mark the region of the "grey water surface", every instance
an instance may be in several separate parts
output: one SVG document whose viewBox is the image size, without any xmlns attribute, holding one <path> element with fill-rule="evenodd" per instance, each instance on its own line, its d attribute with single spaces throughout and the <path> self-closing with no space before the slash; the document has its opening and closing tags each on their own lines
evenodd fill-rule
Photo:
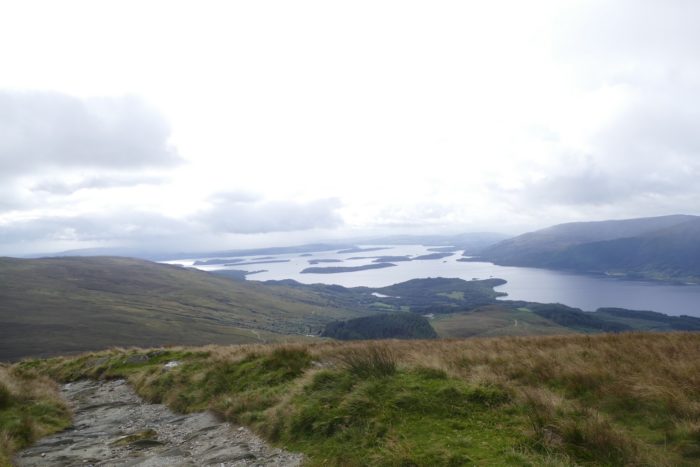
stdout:
<svg viewBox="0 0 700 467">
<path fill-rule="evenodd" d="M 467 280 L 495 277 L 507 280 L 507 284 L 496 289 L 508 294 L 507 299 L 551 303 L 560 303 L 590 311 L 603 307 L 618 307 L 655 311 L 673 315 L 687 315 L 700 317 L 700 285 L 677 285 L 654 282 L 625 280 L 601 276 L 584 275 L 544 269 L 499 266 L 482 262 L 460 262 L 461 251 L 442 259 L 395 262 L 395 267 L 334 274 L 301 274 L 302 270 L 309 267 L 309 260 L 339 259 L 343 262 L 335 262 L 327 266 L 358 266 L 372 263 L 374 256 L 416 256 L 431 253 L 426 246 L 418 245 L 385 246 L 385 250 L 359 253 L 317 252 L 310 256 L 295 254 L 278 255 L 274 258 L 289 262 L 250 266 L 224 265 L 198 266 L 202 270 L 235 269 L 258 271 L 263 267 L 266 271 L 247 276 L 249 280 L 271 280 L 292 279 L 304 283 L 318 283 L 337 284 L 348 287 L 360 286 L 381 287 L 417 278 L 436 277 L 461 278 Z M 170 262 L 190 266 L 195 260 L 204 258 L 193 259 Z M 326 266 L 322 263 L 316 266 Z"/>
</svg>

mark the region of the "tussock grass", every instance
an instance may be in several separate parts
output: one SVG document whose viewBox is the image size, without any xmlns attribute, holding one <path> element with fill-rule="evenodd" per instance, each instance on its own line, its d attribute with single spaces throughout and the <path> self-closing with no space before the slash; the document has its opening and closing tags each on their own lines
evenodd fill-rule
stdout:
<svg viewBox="0 0 700 467">
<path fill-rule="evenodd" d="M 365 342 L 234 346 L 149 350 L 121 349 L 80 356 L 22 363 L 17 367 L 29 371 L 39 370 L 61 379 L 126 377 L 148 400 L 161 401 L 181 411 L 211 409 L 230 420 L 246 424 L 275 443 L 307 453 L 310 465 L 697 465 L 700 461 L 700 335 L 688 333 L 651 334 L 634 333 L 613 335 L 506 338 L 452 340 Z M 166 370 L 165 361 L 179 360 L 182 365 Z"/>
<path fill-rule="evenodd" d="M 369 344 L 361 347 L 354 347 L 341 351 L 337 358 L 347 369 L 349 373 L 359 378 L 377 377 L 393 375 L 396 371 L 397 367 L 397 358 L 394 354 L 389 346 L 384 344 Z"/>
<path fill-rule="evenodd" d="M 30 444 L 38 438 L 67 427 L 70 423 L 70 412 L 59 396 L 57 384 L 49 378 L 37 375 L 33 372 L 26 372 L 19 368 L 0 365 L 0 466 L 10 465 L 11 457 L 14 452 Z"/>
</svg>

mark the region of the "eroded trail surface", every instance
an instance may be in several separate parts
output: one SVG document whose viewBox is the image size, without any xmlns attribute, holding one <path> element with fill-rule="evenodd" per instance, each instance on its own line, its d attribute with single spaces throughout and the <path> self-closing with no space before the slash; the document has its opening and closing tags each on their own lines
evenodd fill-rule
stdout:
<svg viewBox="0 0 700 467">
<path fill-rule="evenodd" d="M 72 405 L 74 412 L 74 426 L 68 430 L 43 439 L 30 448 L 20 452 L 16 458 L 17 466 L 204 466 L 295 466 L 301 463 L 303 456 L 271 447 L 249 430 L 220 421 L 209 412 L 184 415 L 176 414 L 163 405 L 146 403 L 138 397 L 124 380 L 105 382 L 83 381 L 65 385 L 62 390 L 63 395 Z"/>
</svg>

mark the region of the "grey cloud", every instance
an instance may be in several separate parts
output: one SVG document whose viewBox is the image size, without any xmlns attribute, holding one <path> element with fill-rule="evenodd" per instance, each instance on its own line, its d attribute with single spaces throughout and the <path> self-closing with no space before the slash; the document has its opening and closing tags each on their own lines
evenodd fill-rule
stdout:
<svg viewBox="0 0 700 467">
<path fill-rule="evenodd" d="M 0 94 L 0 175 L 4 178 L 54 169 L 89 168 L 121 170 L 135 168 L 172 166 L 181 160 L 168 142 L 170 131 L 164 119 L 137 97 L 100 98 L 82 99 L 56 93 L 9 92 L 3 90 Z"/>
<path fill-rule="evenodd" d="M 341 224 L 341 220 L 336 211 L 341 205 L 338 199 L 324 199 L 308 202 L 286 201 L 267 201 L 261 200 L 254 196 L 241 193 L 219 194 L 212 198 L 210 208 L 196 218 L 216 231 L 228 233 L 262 233 L 307 230 L 317 228 L 328 228 L 335 227 Z"/>
<path fill-rule="evenodd" d="M 430 224 L 435 224 L 448 223 L 450 218 L 456 210 L 457 206 L 437 203 L 425 202 L 411 205 L 395 205 L 387 207 L 381 210 L 378 215 L 375 224 L 385 226 L 390 225 L 394 227 L 409 227 L 424 226 Z"/>
<path fill-rule="evenodd" d="M 135 174 L 130 176 L 118 175 L 105 176 L 105 175 L 89 177 L 73 182 L 69 182 L 52 179 L 48 179 L 42 180 L 34 185 L 30 190 L 34 192 L 41 192 L 59 195 L 68 195 L 84 189 L 102 189 L 122 187 L 128 187 L 140 185 L 154 185 L 164 183 L 166 179 L 159 176 L 154 176 Z"/>
<path fill-rule="evenodd" d="M 652 164 L 662 167 L 667 164 L 672 170 L 671 164 L 680 158 L 696 167 L 700 154 L 700 133 L 697 126 L 700 121 L 700 96 L 696 95 L 693 88 L 681 86 L 661 89 L 655 87 L 646 91 L 633 103 L 608 127 L 595 136 L 593 142 L 599 151 L 607 157 L 625 158 L 631 165 Z"/>
<path fill-rule="evenodd" d="M 249 203 L 261 201 L 262 197 L 258 194 L 244 191 L 237 191 L 233 192 L 217 193 L 210 197 L 210 201 L 214 206 L 218 206 L 242 203 Z"/>
<path fill-rule="evenodd" d="M 528 184 L 522 189 L 512 194 L 532 204 L 540 205 L 544 204 L 561 205 L 601 205 L 639 201 L 655 196 L 673 196 L 683 191 L 677 180 L 667 180 L 651 175 L 640 174 L 636 172 L 625 175 L 608 173 L 590 168 L 581 171 L 547 177 L 539 181 Z"/>
<path fill-rule="evenodd" d="M 582 2 L 574 6 L 568 4 L 555 23 L 552 50 L 558 60 L 577 66 L 575 77 L 594 86 L 603 83 L 628 83 L 639 85 L 651 79 L 681 79 L 691 70 L 698 71 L 698 63 L 695 59 L 700 53 L 700 30 L 697 26 L 697 19 L 700 15 L 700 3 L 692 0 L 676 0 L 668 2 L 652 0 L 619 0 L 612 2 Z"/>
<path fill-rule="evenodd" d="M 559 162 L 543 170 L 546 176 L 514 190 L 500 190 L 500 194 L 517 210 L 554 206 L 601 211 L 609 214 L 654 213 L 668 209 L 672 212 L 697 212 L 700 201 L 700 136 L 700 96 L 697 91 L 700 87 L 700 30 L 697 26 L 700 3 L 689 1 L 662 2 L 621 0 L 614 2 L 585 2 L 574 8 L 567 8 L 567 14 L 560 18 L 552 43 L 554 53 L 570 74 L 588 90 L 614 89 L 624 108 L 585 142 L 585 156 L 580 153 L 583 149 L 569 146 L 565 140 L 556 141 L 554 150 Z M 531 136 L 545 140 L 533 131 Z"/>
<path fill-rule="evenodd" d="M 107 214 L 93 214 L 81 216 L 51 216 L 0 225 L 0 244 L 12 244 L 24 242 L 51 241 L 115 241 L 166 238 L 172 237 L 175 232 L 184 235 L 192 233 L 193 228 L 185 222 L 153 213 L 143 212 L 118 212 Z"/>
<path fill-rule="evenodd" d="M 181 248 L 191 248 L 215 234 L 249 234 L 298 231 L 334 227 L 342 222 L 335 211 L 340 205 L 337 200 L 330 199 L 307 202 L 281 202 L 263 201 L 253 194 L 217 194 L 210 209 L 182 219 L 171 218 L 157 213 L 140 211 L 122 211 L 103 213 L 89 213 L 78 216 L 49 216 L 33 219 L 0 224 L 0 245 L 15 245 L 31 243 L 68 242 L 101 242 L 126 244 L 151 245 L 161 247 L 166 244 Z"/>
</svg>

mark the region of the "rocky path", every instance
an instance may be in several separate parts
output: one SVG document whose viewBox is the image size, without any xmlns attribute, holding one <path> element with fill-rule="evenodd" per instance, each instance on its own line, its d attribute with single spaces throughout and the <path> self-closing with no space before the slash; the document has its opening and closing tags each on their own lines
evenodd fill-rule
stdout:
<svg viewBox="0 0 700 467">
<path fill-rule="evenodd" d="M 303 456 L 271 447 L 249 430 L 220 421 L 211 413 L 200 413 L 185 415 L 176 414 L 163 405 L 146 403 L 138 397 L 124 380 L 103 382 L 83 381 L 65 385 L 61 391 L 74 409 L 74 424 L 72 428 L 39 441 L 32 447 L 19 453 L 14 461 L 19 466 L 137 466 L 144 467 L 167 466 L 295 466 L 301 463 Z"/>
</svg>

